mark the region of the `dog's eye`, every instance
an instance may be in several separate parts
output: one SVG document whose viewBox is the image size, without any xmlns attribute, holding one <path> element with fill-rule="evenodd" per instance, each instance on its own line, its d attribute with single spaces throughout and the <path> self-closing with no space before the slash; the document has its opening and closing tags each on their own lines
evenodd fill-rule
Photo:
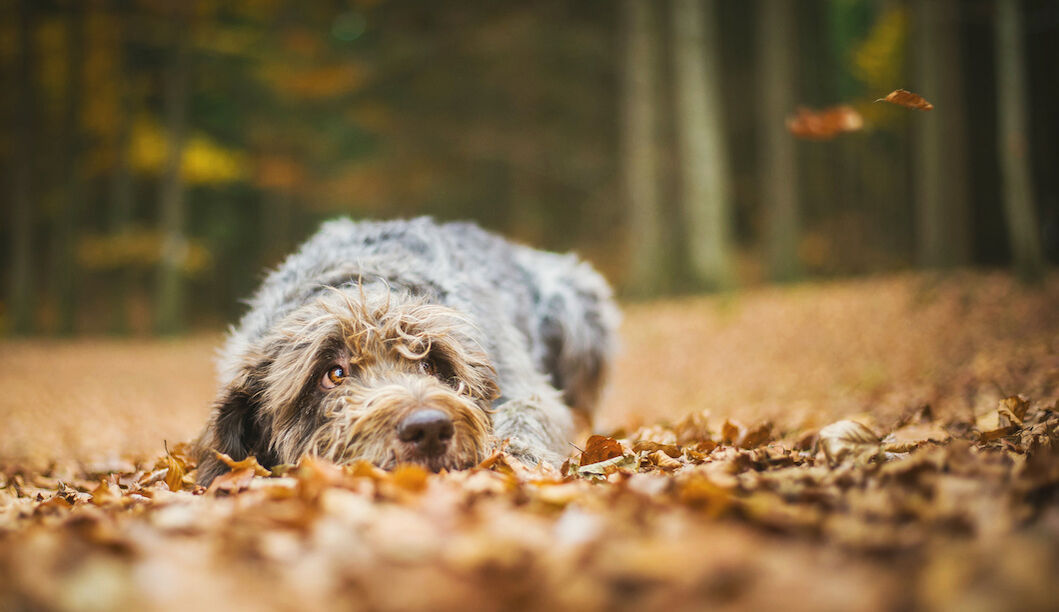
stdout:
<svg viewBox="0 0 1059 612">
<path fill-rule="evenodd" d="M 423 359 L 418 362 L 419 366 L 420 372 L 426 375 L 434 375 L 436 372 L 436 368 L 433 362 L 428 359 Z"/>
<path fill-rule="evenodd" d="M 321 380 L 321 384 L 323 387 L 328 389 L 333 388 L 342 383 L 348 375 L 345 368 L 336 365 L 328 370 Z"/>
</svg>

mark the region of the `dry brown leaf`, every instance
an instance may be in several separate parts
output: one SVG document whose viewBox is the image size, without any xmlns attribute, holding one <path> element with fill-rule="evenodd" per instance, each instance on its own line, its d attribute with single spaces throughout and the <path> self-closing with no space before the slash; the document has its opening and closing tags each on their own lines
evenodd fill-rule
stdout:
<svg viewBox="0 0 1059 612">
<path fill-rule="evenodd" d="M 712 517 L 721 516 L 732 504 L 732 496 L 730 492 L 714 483 L 710 479 L 699 474 L 681 483 L 678 496 L 680 501 L 687 505 L 704 511 Z"/>
<path fill-rule="evenodd" d="M 858 111 L 849 105 L 841 105 L 817 111 L 799 106 L 794 115 L 786 118 L 786 125 L 789 132 L 796 137 L 811 140 L 830 140 L 843 133 L 858 131 L 863 128 L 864 122 L 862 117 Z"/>
<path fill-rule="evenodd" d="M 266 477 L 271 475 L 270 471 L 259 464 L 256 458 L 252 455 L 248 456 L 243 460 L 237 461 L 225 454 L 215 450 L 213 453 L 233 471 L 247 469 L 251 470 L 256 475 Z"/>
<path fill-rule="evenodd" d="M 637 452 L 645 452 L 652 453 L 656 451 L 660 451 L 672 458 L 680 457 L 682 453 L 682 449 L 678 446 L 674 444 L 665 444 L 647 440 L 639 440 L 633 443 L 632 451 Z"/>
<path fill-rule="evenodd" d="M 591 435 L 586 442 L 585 448 L 580 457 L 579 465 L 583 467 L 589 465 L 605 461 L 616 457 L 620 457 L 624 455 L 624 450 L 619 442 L 615 439 L 599 435 Z"/>
<path fill-rule="evenodd" d="M 742 448 L 749 449 L 756 448 L 769 441 L 772 433 L 772 424 L 768 422 L 764 422 L 743 432 L 738 441 L 737 445 Z"/>
<path fill-rule="evenodd" d="M 1009 425 L 981 432 L 979 440 L 983 442 L 987 442 L 1014 435 L 1018 433 L 1021 428 L 1017 425 Z"/>
<path fill-rule="evenodd" d="M 409 491 L 418 492 L 424 490 L 427 485 L 428 473 L 422 466 L 411 464 L 403 464 L 395 468 L 391 475 L 391 480 L 396 486 Z"/>
<path fill-rule="evenodd" d="M 724 444 L 735 446 L 745 433 L 746 428 L 742 424 L 727 419 L 722 426 L 721 433 L 721 439 Z"/>
<path fill-rule="evenodd" d="M 215 478 L 207 489 L 207 493 L 211 493 L 216 494 L 220 492 L 227 493 L 235 493 L 247 489 L 255 475 L 255 471 L 251 468 L 236 469 L 223 474 Z"/>
<path fill-rule="evenodd" d="M 677 469 L 683 466 L 682 462 L 671 457 L 661 450 L 657 450 L 648 455 L 652 463 L 663 470 L 670 471 Z"/>
<path fill-rule="evenodd" d="M 1001 428 L 1013 425 L 1022 427 L 1024 418 L 1029 407 L 1028 401 L 1018 396 L 1011 396 L 1000 400 L 998 410 L 998 424 Z"/>
<path fill-rule="evenodd" d="M 830 464 L 838 464 L 848 457 L 857 457 L 867 453 L 874 453 L 880 450 L 881 439 L 863 424 L 850 420 L 843 420 L 831 424 L 821 429 L 819 433 L 819 444 Z"/>
<path fill-rule="evenodd" d="M 904 426 L 887 435 L 884 440 L 887 444 L 900 445 L 917 445 L 925 441 L 944 442 L 951 438 L 951 434 L 940 424 L 936 422 L 922 422 Z"/>
<path fill-rule="evenodd" d="M 877 99 L 876 102 L 883 101 L 910 108 L 927 111 L 935 109 L 933 105 L 921 96 L 903 89 L 897 89 L 889 94 L 884 98 Z"/>
<path fill-rule="evenodd" d="M 119 503 L 121 498 L 120 491 L 115 491 L 116 487 L 112 487 L 108 479 L 101 479 L 98 486 L 91 491 L 92 498 L 91 500 L 94 505 L 101 506 L 113 503 Z"/>
</svg>

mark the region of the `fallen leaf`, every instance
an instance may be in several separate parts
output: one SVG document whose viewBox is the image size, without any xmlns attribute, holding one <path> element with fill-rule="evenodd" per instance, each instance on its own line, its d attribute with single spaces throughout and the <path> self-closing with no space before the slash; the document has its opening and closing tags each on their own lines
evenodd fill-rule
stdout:
<svg viewBox="0 0 1059 612">
<path fill-rule="evenodd" d="M 682 449 L 678 446 L 674 444 L 664 444 L 648 440 L 640 440 L 633 443 L 632 450 L 635 452 L 645 452 L 652 453 L 656 451 L 660 451 L 673 458 L 681 457 Z"/>
<path fill-rule="evenodd" d="M 424 490 L 427 485 L 428 473 L 422 466 L 413 464 L 405 464 L 397 467 L 392 471 L 392 481 L 396 486 L 409 491 L 418 492 Z"/>
<path fill-rule="evenodd" d="M 250 468 L 242 468 L 225 473 L 218 476 L 213 480 L 206 492 L 215 494 L 219 492 L 229 493 L 235 493 L 247 489 L 251 481 L 255 475 L 255 471 Z"/>
<path fill-rule="evenodd" d="M 1017 425 L 1008 425 L 985 431 L 980 434 L 980 441 L 985 442 L 991 441 L 1011 436 L 1019 432 L 1020 427 Z"/>
<path fill-rule="evenodd" d="M 648 455 L 652 463 L 663 470 L 670 471 L 677 469 L 683 466 L 683 463 L 671 457 L 663 451 L 659 450 Z"/>
<path fill-rule="evenodd" d="M 763 422 L 752 428 L 745 430 L 737 441 L 738 446 L 745 449 L 751 449 L 756 448 L 767 442 L 771 436 L 772 432 L 772 424 L 768 422 Z"/>
<path fill-rule="evenodd" d="M 587 465 L 580 466 L 576 469 L 579 475 L 593 477 L 605 476 L 623 468 L 633 468 L 637 466 L 639 462 L 638 455 L 634 454 L 628 455 L 621 455 Z"/>
<path fill-rule="evenodd" d="M 171 491 L 180 491 L 184 485 L 184 478 L 187 472 L 185 464 L 174 455 L 167 453 L 162 459 L 160 463 L 164 463 L 167 471 L 164 480 Z"/>
<path fill-rule="evenodd" d="M 240 461 L 236 461 L 229 456 L 218 451 L 214 451 L 215 455 L 233 471 L 237 470 L 250 469 L 255 475 L 267 477 L 272 474 L 270 471 L 259 464 L 255 456 L 251 455 Z"/>
<path fill-rule="evenodd" d="M 819 444 L 829 462 L 833 465 L 841 462 L 848 457 L 857 457 L 867 453 L 877 453 L 880 449 L 880 438 L 863 424 L 850 420 L 843 420 L 831 424 L 821 429 L 819 433 Z"/>
<path fill-rule="evenodd" d="M 584 466 L 594 464 L 624 455 L 624 450 L 619 442 L 612 438 L 599 435 L 591 435 L 586 442 L 585 449 L 581 454 L 579 465 Z"/>
<path fill-rule="evenodd" d="M 1012 425 L 1021 427 L 1029 406 L 1028 402 L 1024 399 L 1018 396 L 1011 396 L 1000 400 L 998 410 L 998 423 L 1000 427 L 1006 427 Z"/>
<path fill-rule="evenodd" d="M 736 446 L 739 440 L 743 437 L 746 428 L 741 424 L 727 419 L 722 426 L 721 433 L 721 439 L 724 444 Z"/>
</svg>

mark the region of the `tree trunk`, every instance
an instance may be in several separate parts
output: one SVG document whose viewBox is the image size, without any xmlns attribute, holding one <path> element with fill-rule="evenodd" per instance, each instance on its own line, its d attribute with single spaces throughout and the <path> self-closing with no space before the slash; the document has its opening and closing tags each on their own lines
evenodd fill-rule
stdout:
<svg viewBox="0 0 1059 612">
<path fill-rule="evenodd" d="M 971 257 L 971 238 L 966 150 L 966 130 L 959 28 L 959 7 L 956 0 L 935 0 L 915 3 L 914 23 L 917 64 L 920 73 L 917 88 L 940 109 L 932 113 L 917 113 L 915 117 L 918 145 L 919 161 L 914 170 L 915 207 L 917 214 L 917 255 L 921 265 L 934 268 L 947 268 L 968 265 Z"/>
<path fill-rule="evenodd" d="M 59 335 L 69 335 L 74 331 L 77 270 L 74 247 L 77 239 L 78 221 L 84 209 L 84 184 L 81 168 L 83 141 L 80 118 L 84 85 L 85 28 L 86 16 L 83 3 L 73 2 L 68 11 L 66 61 L 67 76 L 63 128 L 65 143 L 63 148 L 62 165 L 65 182 L 65 192 L 61 201 L 55 225 L 52 266 L 53 296 L 57 305 Z"/>
<path fill-rule="evenodd" d="M 167 133 L 167 156 L 160 192 L 160 227 L 163 243 L 155 305 L 156 311 L 156 331 L 162 334 L 172 334 L 182 330 L 184 323 L 184 303 L 183 266 L 188 248 L 184 229 L 185 219 L 184 184 L 181 170 L 186 130 L 186 115 L 188 92 L 188 54 L 187 41 L 191 34 L 183 30 L 186 19 L 173 18 L 174 36 L 165 77 L 164 108 Z M 182 17 L 181 8 L 176 11 Z"/>
<path fill-rule="evenodd" d="M 695 282 L 705 288 L 719 289 L 731 286 L 733 282 L 731 257 L 732 225 L 729 186 L 729 162 L 724 144 L 719 65 L 717 51 L 716 3 L 712 0 L 672 0 L 672 11 L 676 132 L 680 157 L 682 187 L 681 196 L 692 275 Z"/>
<path fill-rule="evenodd" d="M 12 333 L 20 335 L 30 333 L 33 328 L 32 314 L 33 286 L 32 263 L 32 243 L 34 196 L 33 182 L 35 153 L 33 128 L 36 120 L 35 113 L 36 109 L 34 77 L 36 62 L 33 37 L 36 27 L 35 0 L 21 0 L 17 6 L 18 16 L 15 69 L 15 101 L 10 132 L 15 138 L 12 152 L 11 211 L 9 244 L 11 267 L 7 298 Z"/>
<path fill-rule="evenodd" d="M 130 162 L 130 145 L 132 124 L 135 108 L 131 70 L 126 57 L 125 42 L 127 29 L 126 18 L 120 3 L 112 2 L 112 17 L 116 28 L 115 61 L 119 77 L 115 84 L 119 106 L 117 130 L 114 143 L 115 156 L 110 185 L 109 226 L 110 234 L 117 236 L 130 231 L 134 212 L 133 189 L 133 179 Z M 113 302 L 111 330 L 116 333 L 123 334 L 128 332 L 130 312 L 129 305 L 129 295 L 134 285 L 134 272 L 130 269 L 118 269 L 115 275 L 115 288 L 111 298 Z"/>
<path fill-rule="evenodd" d="M 801 270 L 798 251 L 800 233 L 799 190 L 798 172 L 793 139 L 785 128 L 785 117 L 792 112 L 795 103 L 796 43 L 795 3 L 784 0 L 761 0 L 759 4 L 758 34 L 760 54 L 760 110 L 759 125 L 762 131 L 760 151 L 761 161 L 759 165 L 762 205 L 767 215 L 767 249 L 770 274 L 776 281 L 790 281 L 800 276 Z"/>
<path fill-rule="evenodd" d="M 1002 177 L 1004 205 L 1015 268 L 1020 277 L 1028 281 L 1038 280 L 1043 276 L 1044 262 L 1035 208 L 1027 127 L 1027 87 L 1024 62 L 1024 39 L 1018 0 L 997 0 L 996 37 L 996 84 L 998 99 L 998 151 Z"/>
<path fill-rule="evenodd" d="M 641 295 L 654 294 L 663 287 L 667 279 L 661 235 L 662 224 L 657 171 L 658 160 L 656 139 L 657 51 L 657 38 L 650 0 L 624 0 L 625 35 L 624 76 L 625 95 L 623 141 L 623 161 L 629 209 L 629 221 L 628 230 L 630 261 L 629 291 Z"/>
</svg>

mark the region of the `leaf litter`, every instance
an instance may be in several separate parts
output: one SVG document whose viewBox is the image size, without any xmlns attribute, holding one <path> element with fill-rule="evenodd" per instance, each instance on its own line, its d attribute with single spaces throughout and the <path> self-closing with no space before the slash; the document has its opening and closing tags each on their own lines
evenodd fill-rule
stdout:
<svg viewBox="0 0 1059 612">
<path fill-rule="evenodd" d="M 527 467 L 500 446 L 474 469 L 437 475 L 409 465 L 387 472 L 365 463 L 339 466 L 315 458 L 267 470 L 253 460 L 233 461 L 223 484 L 206 488 L 195 485 L 195 466 L 185 445 L 172 445 L 155 457 L 126 456 L 101 463 L 55 462 L 47 468 L 6 460 L 0 464 L 0 609 L 372 609 L 764 609 L 1054 609 L 1059 571 L 1059 412 L 1054 310 L 1012 309 L 1006 293 L 997 293 L 998 312 L 976 304 L 974 312 L 1013 340 L 1018 352 L 990 337 L 945 343 L 946 352 L 908 369 L 931 373 L 934 388 L 892 373 L 905 387 L 870 387 L 853 397 L 859 416 L 824 395 L 808 395 L 812 380 L 801 380 L 808 405 L 787 405 L 792 416 L 761 409 L 761 396 L 720 395 L 712 412 L 700 408 L 670 421 L 657 411 L 644 426 L 634 424 L 582 441 L 561 470 Z M 836 371 L 878 346 L 925 355 L 919 335 L 904 335 L 909 346 L 886 344 L 894 325 L 884 321 L 879 337 L 860 335 L 857 348 L 832 365 Z M 853 336 L 820 326 L 815 315 L 806 315 L 805 336 L 792 329 L 783 338 L 811 356 L 819 349 L 807 340 L 834 332 L 844 342 Z M 840 332 L 857 320 L 816 293 L 810 306 Z M 743 368 L 717 385 L 754 393 L 756 370 Z M 962 320 L 943 302 L 937 313 L 917 309 L 913 331 L 931 320 Z M 677 390 L 648 387 L 657 404 L 678 403 Z M 690 335 L 685 307 L 669 348 Z M 793 389 L 782 370 L 769 367 L 770 381 L 779 389 Z M 758 341 L 753 367 L 772 358 L 772 345 Z M 768 324 L 771 310 L 752 306 L 753 326 Z M 887 311 L 887 297 L 874 291 L 871 312 Z M 709 371 L 713 366 L 708 352 L 688 372 Z M 741 342 L 722 327 L 717 342 Z M 655 311 L 652 321 L 675 321 Z"/>
<path fill-rule="evenodd" d="M 237 597 L 248 606 L 391 609 L 520 606 L 588 609 L 779 603 L 795 595 L 780 586 L 794 583 L 812 601 L 854 610 L 957 601 L 981 586 L 974 577 L 1004 558 L 1036 575 L 995 576 L 992 580 L 1022 586 L 1011 601 L 1052 601 L 1059 537 L 1059 406 L 1013 395 L 998 402 L 999 429 L 984 431 L 967 422 L 964 437 L 937 434 L 958 423 L 904 423 L 882 436 L 853 419 L 821 427 L 809 449 L 798 448 L 806 432 L 776 432 L 769 423 L 714 422 L 707 413 L 694 413 L 676 422 L 641 428 L 621 437 L 593 436 L 560 472 L 527 467 L 501 448 L 474 469 L 433 475 L 414 465 L 387 472 L 365 463 L 341 466 L 308 457 L 277 476 L 250 459 L 226 461 L 233 470 L 206 489 L 193 483 L 194 464 L 185 445 L 177 445 L 157 460 L 126 473 L 61 472 L 29 473 L 8 465 L 0 481 L 0 595 L 6 607 L 77 609 L 94 602 L 105 608 L 175 609 Z M 920 591 L 891 590 L 894 581 L 921 584 L 923 573 L 943 576 Z"/>
</svg>

